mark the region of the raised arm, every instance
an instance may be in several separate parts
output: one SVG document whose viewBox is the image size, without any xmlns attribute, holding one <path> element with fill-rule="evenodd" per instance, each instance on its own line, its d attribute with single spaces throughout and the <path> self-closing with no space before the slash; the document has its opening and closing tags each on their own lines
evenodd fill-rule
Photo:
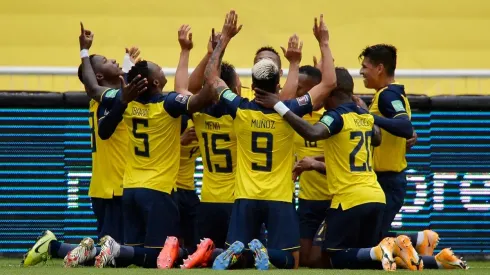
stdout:
<svg viewBox="0 0 490 275">
<path fill-rule="evenodd" d="M 177 93 L 187 95 L 193 95 L 188 90 L 189 79 L 188 74 L 188 67 L 190 52 L 193 47 L 191 28 L 189 25 L 183 25 L 179 28 L 178 35 L 178 39 L 181 49 L 179 61 L 176 72 L 174 84 L 174 89 Z"/>
<path fill-rule="evenodd" d="M 320 21 L 318 25 L 316 17 L 315 22 L 313 29 L 314 34 L 319 44 L 321 52 L 321 65 L 322 79 L 320 83 L 312 88 L 309 92 L 312 100 L 314 110 L 318 110 L 323 107 L 324 101 L 328 97 L 330 93 L 336 86 L 336 77 L 332 54 L 329 45 L 329 33 L 323 19 L 323 15 L 320 15 Z"/>
<path fill-rule="evenodd" d="M 285 57 L 289 62 L 289 70 L 287 79 L 285 84 L 280 94 L 280 100 L 287 100 L 295 98 L 298 85 L 299 69 L 302 56 L 302 51 L 303 41 L 299 42 L 299 37 L 295 34 L 289 38 L 287 51 L 285 48 L 281 47 Z"/>
<path fill-rule="evenodd" d="M 216 33 L 213 27 L 212 32 L 209 40 L 207 48 L 207 52 L 200 62 L 191 74 L 189 78 L 189 92 L 195 94 L 201 90 L 204 82 L 204 75 L 206 67 L 209 61 L 214 49 L 216 46 L 220 37 L 220 33 Z"/>
<path fill-rule="evenodd" d="M 226 84 L 220 77 L 220 69 L 221 59 L 226 48 L 231 39 L 242 29 L 242 25 L 238 26 L 237 20 L 238 16 L 233 9 L 226 16 L 225 22 L 223 26 L 222 33 L 217 45 L 212 54 L 210 60 L 207 65 L 205 71 L 205 81 L 209 86 L 212 89 L 218 94 L 222 94 L 220 93 L 229 87 Z"/>
<path fill-rule="evenodd" d="M 88 96 L 98 102 L 100 102 L 101 97 L 105 90 L 109 89 L 99 85 L 95 74 L 90 61 L 89 50 L 92 44 L 94 35 L 90 30 L 86 30 L 80 21 L 81 29 L 81 33 L 79 37 L 80 50 L 80 54 L 82 65 L 82 77 L 85 90 Z"/>
</svg>

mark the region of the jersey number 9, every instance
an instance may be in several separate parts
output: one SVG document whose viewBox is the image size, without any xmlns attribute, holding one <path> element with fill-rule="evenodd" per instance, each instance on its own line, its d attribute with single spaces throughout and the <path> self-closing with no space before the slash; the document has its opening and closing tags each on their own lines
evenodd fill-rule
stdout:
<svg viewBox="0 0 490 275">
<path fill-rule="evenodd" d="M 271 133 L 257 132 L 252 132 L 252 145 L 251 143 L 253 153 L 258 153 L 265 154 L 266 158 L 265 167 L 264 165 L 260 165 L 257 163 L 252 163 L 252 170 L 266 172 L 271 172 L 272 168 L 272 160 L 273 154 L 272 156 L 273 144 L 273 136 Z M 266 147 L 261 149 L 258 145 L 258 139 L 260 139 L 261 138 L 266 140 Z"/>
<path fill-rule="evenodd" d="M 214 171 L 218 173 L 232 173 L 232 157 L 230 149 L 217 149 L 217 140 L 222 140 L 226 142 L 230 142 L 230 136 L 227 134 L 211 134 L 211 149 L 214 155 L 221 155 L 225 156 L 226 166 L 222 167 L 218 164 L 214 164 Z M 204 142 L 206 162 L 208 171 L 212 173 L 213 171 L 213 167 L 210 156 L 209 151 L 209 146 L 208 133 L 203 132 L 202 135 Z"/>
<path fill-rule="evenodd" d="M 144 133 L 137 133 L 138 127 L 138 125 L 141 125 L 146 128 L 148 127 L 148 120 L 146 119 L 140 119 L 134 118 L 132 119 L 133 125 L 133 131 L 132 131 L 134 138 L 143 140 L 144 148 L 144 150 L 140 150 L 140 148 L 136 147 L 134 149 L 135 155 L 145 157 L 150 157 L 149 150 L 149 139 L 148 134 Z"/>
<path fill-rule="evenodd" d="M 350 133 L 350 139 L 353 140 L 359 138 L 359 142 L 358 143 L 350 154 L 349 156 L 350 168 L 351 172 L 359 172 L 372 171 L 372 168 L 369 163 L 370 159 L 370 140 L 372 135 L 372 131 L 368 131 L 364 132 L 360 131 L 354 131 Z M 356 156 L 363 147 L 364 145 L 366 152 L 366 161 L 360 166 L 355 165 Z"/>
</svg>

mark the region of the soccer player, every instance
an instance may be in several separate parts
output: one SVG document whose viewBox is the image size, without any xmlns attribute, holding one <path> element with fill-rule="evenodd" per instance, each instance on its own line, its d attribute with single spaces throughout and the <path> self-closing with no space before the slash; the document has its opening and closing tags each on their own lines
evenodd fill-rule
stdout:
<svg viewBox="0 0 490 275">
<path fill-rule="evenodd" d="M 146 80 L 143 93 L 134 92 L 128 89 L 129 85 L 120 90 L 108 90 L 102 97 L 103 103 L 111 107 L 111 111 L 99 121 L 99 134 L 103 140 L 109 138 L 121 119 L 126 124 L 130 135 L 130 152 L 124 178 L 123 202 L 125 229 L 125 244 L 146 247 L 126 251 L 110 237 L 103 240 L 102 250 L 97 259 L 101 267 L 119 257 L 128 257 L 133 259 L 135 264 L 147 267 L 171 268 L 177 258 L 181 258 L 177 236 L 179 236 L 179 213 L 176 205 L 170 194 L 176 185 L 180 159 L 180 141 L 181 115 L 189 115 L 212 103 L 213 97 L 213 91 L 205 88 L 195 95 L 185 95 L 174 92 L 162 94 L 163 89 L 167 81 L 162 70 L 157 64 L 146 61 L 142 61 L 135 64 L 128 74 L 128 81 L 136 82 L 140 79 Z M 158 261 L 153 261 L 161 250 Z"/>
<path fill-rule="evenodd" d="M 96 133 L 98 128 L 97 122 L 99 118 L 103 116 L 106 110 L 100 103 L 100 96 L 106 90 L 120 87 L 120 77 L 124 73 L 117 62 L 100 55 L 82 56 L 82 63 L 78 69 L 79 80 L 84 84 L 87 95 L 91 98 L 89 110 L 89 124 L 91 128 L 92 166 L 92 175 L 89 190 L 93 209 L 97 222 L 97 233 L 100 239 L 106 235 L 112 235 L 117 241 L 122 241 L 123 237 L 122 212 L 121 198 L 122 194 L 122 181 L 124 172 L 126 152 L 120 149 L 127 147 L 128 141 L 125 125 L 119 124 L 114 135 L 107 141 L 101 140 Z M 64 258 L 64 267 L 74 267 L 81 264 L 87 264 L 94 259 L 96 252 L 92 238 L 85 238 L 77 245 L 58 242 L 55 235 L 47 229 L 40 237 L 31 250 L 27 253 L 23 262 L 24 266 L 35 265 L 47 257 Z M 81 25 L 81 33 L 79 39 L 81 52 L 90 50 L 93 40 L 93 34 Z M 134 47 L 126 51 L 125 59 L 132 63 L 139 55 L 139 50 Z M 94 71 L 84 70 L 84 62 L 90 62 Z M 114 159 L 108 163 L 107 159 Z"/>
<path fill-rule="evenodd" d="M 288 172 L 293 164 L 293 141 L 294 132 L 273 110 L 262 107 L 253 101 L 249 101 L 233 93 L 219 77 L 219 58 L 232 37 L 241 29 L 237 27 L 236 16 L 233 10 L 227 17 L 219 42 L 206 69 L 206 82 L 220 93 L 220 104 L 225 104 L 232 112 L 238 145 L 237 155 L 236 196 L 228 233 L 227 243 L 232 245 L 214 261 L 213 269 L 225 269 L 234 263 L 235 256 L 240 255 L 244 248 L 244 242 L 249 242 L 249 248 L 254 254 L 257 269 L 268 269 L 269 261 L 278 268 L 297 268 L 299 263 L 299 235 L 297 215 L 292 205 L 293 186 Z M 279 86 L 279 68 L 269 58 L 264 58 L 255 64 L 252 70 L 253 90 L 260 89 L 277 94 Z M 319 85 L 303 97 L 285 102 L 301 116 L 312 111 L 313 107 L 319 108 L 314 102 L 323 102 L 322 99 L 332 86 L 328 77 L 324 77 Z M 262 222 L 266 224 L 268 231 L 268 246 L 267 250 L 257 239 Z"/>
</svg>

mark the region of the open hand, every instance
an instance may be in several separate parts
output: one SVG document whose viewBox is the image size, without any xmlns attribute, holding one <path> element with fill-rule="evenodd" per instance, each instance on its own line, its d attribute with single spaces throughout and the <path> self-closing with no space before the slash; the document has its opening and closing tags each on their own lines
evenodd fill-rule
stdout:
<svg viewBox="0 0 490 275">
<path fill-rule="evenodd" d="M 184 132 L 181 137 L 181 145 L 188 145 L 194 141 L 197 141 L 197 137 L 196 132 L 194 127 L 191 127 L 185 131 Z"/>
<path fill-rule="evenodd" d="M 287 60 L 291 63 L 298 63 L 299 65 L 300 61 L 301 63 L 303 42 L 299 41 L 299 37 L 295 34 L 289 38 L 287 51 L 284 47 L 280 46 Z"/>
<path fill-rule="evenodd" d="M 121 100 L 123 104 L 127 104 L 135 99 L 141 94 L 145 91 L 147 90 L 147 85 L 148 83 L 146 78 L 142 79 L 141 80 L 141 75 L 137 75 L 129 84 L 127 84 L 122 76 L 119 77 L 120 79 L 121 84 L 122 96 Z"/>
<path fill-rule="evenodd" d="M 272 93 L 256 88 L 255 90 L 254 88 L 255 94 L 255 102 L 262 106 L 266 108 L 273 108 L 275 104 L 279 102 L 279 97 L 276 93 Z"/>
<path fill-rule="evenodd" d="M 92 44 L 94 35 L 90 30 L 86 30 L 82 22 L 80 22 L 81 29 L 81 33 L 79 37 L 80 50 L 86 49 L 86 50 L 90 49 L 90 48 Z"/>
<path fill-rule="evenodd" d="M 138 56 L 140 55 L 140 51 L 138 47 L 132 46 L 134 47 L 129 48 L 125 48 L 126 53 L 129 55 L 131 63 L 135 64 L 141 61 L 142 59 Z"/>
<path fill-rule="evenodd" d="M 215 29 L 213 28 L 212 27 L 212 32 L 209 40 L 207 48 L 208 50 L 208 54 L 212 54 L 213 50 L 215 49 L 221 36 L 221 33 L 219 32 L 215 33 Z"/>
<path fill-rule="evenodd" d="M 318 20 L 315 16 L 314 23 L 313 32 L 318 42 L 322 44 L 328 44 L 329 42 L 329 32 L 324 22 L 323 15 L 321 13 L 319 23 Z"/>
<path fill-rule="evenodd" d="M 179 28 L 178 35 L 178 40 L 182 50 L 186 50 L 190 51 L 193 48 L 192 33 L 190 32 L 191 28 L 189 25 L 183 25 Z"/>
<path fill-rule="evenodd" d="M 242 27 L 242 25 L 238 25 L 238 16 L 234 10 L 231 10 L 226 16 L 224 24 L 222 29 L 221 36 L 229 40 L 239 33 Z"/>
</svg>

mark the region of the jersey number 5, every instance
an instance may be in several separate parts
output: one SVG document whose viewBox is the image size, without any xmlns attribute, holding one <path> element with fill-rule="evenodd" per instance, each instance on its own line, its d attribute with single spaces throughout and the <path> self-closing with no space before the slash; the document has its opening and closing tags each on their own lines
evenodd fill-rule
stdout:
<svg viewBox="0 0 490 275">
<path fill-rule="evenodd" d="M 232 157 L 230 149 L 217 149 L 217 140 L 222 140 L 226 142 L 230 142 L 230 138 L 228 134 L 211 134 L 211 143 L 212 147 L 211 149 L 214 155 L 221 155 L 225 156 L 226 163 L 226 167 L 222 167 L 217 164 L 214 165 L 215 172 L 220 173 L 232 173 Z M 211 162 L 209 151 L 209 146 L 208 133 L 203 132 L 202 135 L 204 142 L 205 151 L 207 168 L 209 172 L 213 173 L 213 166 Z"/>
<path fill-rule="evenodd" d="M 137 133 L 138 127 L 138 125 L 141 125 L 146 128 L 148 127 L 148 120 L 146 119 L 140 119 L 134 118 L 132 119 L 133 127 L 133 131 L 132 131 L 134 138 L 143 140 L 144 148 L 144 150 L 140 150 L 140 148 L 136 147 L 134 149 L 135 154 L 139 156 L 145 157 L 149 157 L 149 139 L 148 134 L 144 133 Z"/>
<path fill-rule="evenodd" d="M 372 168 L 369 163 L 370 159 L 370 139 L 372 135 L 372 131 L 368 131 L 364 132 L 360 131 L 354 131 L 350 133 L 350 139 L 353 140 L 359 138 L 359 142 L 358 143 L 349 156 L 350 168 L 351 172 L 359 172 L 372 171 Z M 360 166 L 355 165 L 356 156 L 362 148 L 364 144 L 366 151 L 366 161 Z"/>
<path fill-rule="evenodd" d="M 272 160 L 273 154 L 272 156 L 273 144 L 273 135 L 270 133 L 256 132 L 252 132 L 252 145 L 251 143 L 253 153 L 260 153 L 265 154 L 266 158 L 266 165 L 264 166 L 257 163 L 252 163 L 252 170 L 259 171 L 267 172 L 271 172 L 272 168 Z M 261 138 L 266 140 L 266 147 L 264 148 L 259 148 L 258 145 L 258 139 L 260 139 Z"/>
</svg>

